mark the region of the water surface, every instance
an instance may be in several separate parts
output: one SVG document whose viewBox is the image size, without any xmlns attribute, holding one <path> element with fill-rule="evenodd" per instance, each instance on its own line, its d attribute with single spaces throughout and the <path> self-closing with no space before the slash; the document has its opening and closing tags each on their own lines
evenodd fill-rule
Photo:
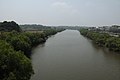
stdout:
<svg viewBox="0 0 120 80">
<path fill-rule="evenodd" d="M 101 48 L 94 44 L 93 43 L 92 41 L 84 37 L 76 30 L 66 30 L 53 36 L 48 39 L 45 44 L 40 45 L 33 50 L 32 53 L 32 62 L 35 73 L 31 80 L 120 80 L 120 55 L 116 54 L 113 52 L 108 51 L 107 49 Z"/>
</svg>

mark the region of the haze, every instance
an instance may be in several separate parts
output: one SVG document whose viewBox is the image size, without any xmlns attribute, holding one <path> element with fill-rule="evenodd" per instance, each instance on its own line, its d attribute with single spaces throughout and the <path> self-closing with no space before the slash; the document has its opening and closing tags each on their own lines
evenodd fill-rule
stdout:
<svg viewBox="0 0 120 80">
<path fill-rule="evenodd" d="M 0 0 L 0 21 L 5 21 L 5 20 L 9 21 L 13 20 L 20 24 L 32 24 L 34 23 L 46 25 L 69 25 L 94 26 L 111 25 L 120 25 L 120 0 Z"/>
</svg>

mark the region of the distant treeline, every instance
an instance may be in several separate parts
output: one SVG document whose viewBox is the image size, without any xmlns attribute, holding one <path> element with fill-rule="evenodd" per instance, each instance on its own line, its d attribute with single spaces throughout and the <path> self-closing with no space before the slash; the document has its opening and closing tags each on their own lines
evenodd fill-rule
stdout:
<svg viewBox="0 0 120 80">
<path fill-rule="evenodd" d="M 32 30 L 42 30 L 50 28 L 48 29 L 52 28 L 50 27 L 41 25 L 31 24 L 32 25 L 28 24 L 24 24 L 26 25 L 20 25 L 20 26 L 23 31 Z"/>
<path fill-rule="evenodd" d="M 92 40 L 100 46 L 104 46 L 108 48 L 108 49 L 116 52 L 120 52 L 120 38 L 119 37 L 115 37 L 111 36 L 107 33 L 102 33 L 95 31 L 93 31 L 85 29 L 81 29 L 80 32 L 81 34 L 87 37 Z"/>
<path fill-rule="evenodd" d="M 21 28 L 20 29 L 19 25 L 12 21 L 13 22 L 6 22 L 6 21 L 0 24 L 1 26 L 2 24 L 0 35 L 0 80 L 29 80 L 32 74 L 33 76 L 34 72 L 32 68 L 32 65 L 30 59 L 31 52 L 32 48 L 33 47 L 41 43 L 45 42 L 48 37 L 48 36 L 56 34 L 58 32 L 63 31 L 59 29 L 49 28 L 47 30 L 47 27 L 44 31 L 40 32 L 33 33 L 31 32 L 23 32 Z"/>
<path fill-rule="evenodd" d="M 43 31 L 44 30 L 53 28 L 58 30 L 59 28 L 59 30 L 64 29 L 66 28 L 60 26 L 60 27 L 51 26 L 47 26 L 34 24 L 26 24 L 24 25 L 20 25 L 21 29 L 24 31 L 35 31 L 33 30 Z"/>
</svg>

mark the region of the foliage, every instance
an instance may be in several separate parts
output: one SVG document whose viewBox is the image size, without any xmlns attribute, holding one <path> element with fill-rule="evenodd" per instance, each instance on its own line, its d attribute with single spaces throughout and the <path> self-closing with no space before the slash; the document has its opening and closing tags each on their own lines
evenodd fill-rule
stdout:
<svg viewBox="0 0 120 80">
<path fill-rule="evenodd" d="M 92 31 L 85 29 L 81 29 L 80 32 L 81 34 L 91 39 L 96 42 L 99 46 L 104 46 L 108 48 L 113 51 L 120 51 L 120 38 L 116 37 L 113 37 L 106 33 L 101 33 L 93 31 Z"/>
<path fill-rule="evenodd" d="M 31 33 L 27 32 L 29 33 L 23 33 L 23 35 L 27 36 L 29 39 L 31 43 L 31 46 L 33 46 L 37 45 L 46 41 L 46 38 L 44 33 L 43 32 L 39 33 Z"/>
<path fill-rule="evenodd" d="M 44 33 L 46 37 L 52 35 L 57 34 L 55 33 L 60 32 L 64 30 L 64 29 L 51 28 L 50 29 L 46 29 L 45 28 Z"/>
<path fill-rule="evenodd" d="M 29 38 L 23 34 L 22 33 L 18 33 L 13 31 L 14 32 L 5 32 L 1 34 L 0 38 L 3 40 L 4 40 L 13 46 L 14 50 L 19 51 L 19 50 L 24 52 L 25 55 L 28 56 L 28 53 L 31 49 L 31 43 Z"/>
<path fill-rule="evenodd" d="M 14 30 L 20 32 L 22 31 L 18 24 L 13 21 L 9 22 L 5 21 L 1 23 L 0 24 L 0 31 L 10 31 Z"/>
<path fill-rule="evenodd" d="M 4 40 L 13 46 L 14 50 L 19 51 L 19 50 L 24 52 L 25 55 L 29 57 L 31 49 L 32 49 L 32 47 L 46 41 L 45 38 L 44 33 L 23 33 L 9 32 L 5 32 L 1 34 L 0 39 Z"/>
<path fill-rule="evenodd" d="M 11 45 L 6 42 L 2 40 L 0 40 L 0 80 L 29 80 L 32 74 L 33 74 L 33 70 L 31 64 L 31 62 L 23 53 L 19 51 L 20 52 L 15 51 Z"/>
<path fill-rule="evenodd" d="M 26 32 L 21 32 L 21 30 L 18 25 L 15 22 L 11 21 L 13 22 L 8 22 L 4 21 L 6 22 L 0 23 L 0 30 L 3 30 L 0 33 L 0 80 L 29 80 L 31 76 L 33 73 L 33 71 L 30 59 L 27 57 L 30 57 L 31 53 L 30 53 L 32 49 L 32 47 L 44 42 L 45 42 L 48 37 L 48 36 L 53 35 L 60 31 L 62 31 L 63 30 L 51 29 L 53 28 L 48 28 L 45 30 L 41 32 L 36 33 Z"/>
<path fill-rule="evenodd" d="M 106 42 L 106 46 L 111 50 L 116 51 L 120 51 L 120 38 L 112 37 L 110 38 L 108 38 Z"/>
<path fill-rule="evenodd" d="M 0 36 L 0 39 L 3 40 L 4 40 L 13 46 L 14 50 L 19 51 L 19 50 L 24 52 L 24 53 L 28 58 L 30 56 L 30 52 L 32 49 L 32 47 L 37 45 L 46 41 L 47 37 L 51 35 L 56 34 L 58 31 L 54 29 L 48 29 L 43 32 L 33 33 L 27 32 L 23 32 L 19 33 L 15 31 L 9 32 L 2 32 Z"/>
<path fill-rule="evenodd" d="M 35 30 L 40 30 L 38 31 L 42 30 L 40 31 L 47 29 L 51 28 L 50 27 L 41 25 L 33 24 L 29 25 L 31 24 L 27 24 L 23 25 L 20 25 L 20 27 L 21 27 L 23 31 L 28 31 L 32 30 L 30 31 Z"/>
</svg>

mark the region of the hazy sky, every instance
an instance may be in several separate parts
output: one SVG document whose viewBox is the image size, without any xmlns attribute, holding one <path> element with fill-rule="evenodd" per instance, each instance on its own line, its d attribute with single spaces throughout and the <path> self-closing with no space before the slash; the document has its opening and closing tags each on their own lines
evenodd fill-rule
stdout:
<svg viewBox="0 0 120 80">
<path fill-rule="evenodd" d="M 78 25 L 93 26 L 110 25 L 116 24 L 120 25 L 120 0 L 0 0 L 0 21 L 9 20 L 13 20 L 20 24 L 31 23 L 29 24 L 36 23 L 46 25 Z"/>
</svg>

